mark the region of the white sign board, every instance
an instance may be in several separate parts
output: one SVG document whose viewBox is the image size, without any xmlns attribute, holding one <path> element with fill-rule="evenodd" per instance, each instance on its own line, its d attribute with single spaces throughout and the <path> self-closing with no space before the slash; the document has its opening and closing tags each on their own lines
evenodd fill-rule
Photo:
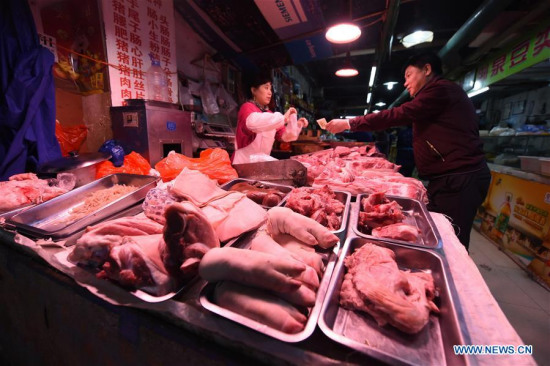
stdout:
<svg viewBox="0 0 550 366">
<path fill-rule="evenodd" d="M 109 72 L 112 106 L 122 106 L 125 99 L 146 99 L 145 75 L 151 64 L 150 53 L 155 59 L 160 60 L 161 67 L 168 73 L 168 96 L 172 103 L 177 101 L 177 71 L 175 43 L 175 26 L 173 0 L 102 0 L 108 62 L 116 67 L 110 67 Z"/>
</svg>

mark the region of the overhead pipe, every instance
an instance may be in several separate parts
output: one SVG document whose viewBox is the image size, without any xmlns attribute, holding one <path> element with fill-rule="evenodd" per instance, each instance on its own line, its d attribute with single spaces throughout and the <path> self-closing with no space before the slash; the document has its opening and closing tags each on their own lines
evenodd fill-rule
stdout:
<svg viewBox="0 0 550 366">
<path fill-rule="evenodd" d="M 399 12 L 400 0 L 389 0 L 388 7 L 385 16 L 386 20 L 384 22 L 380 41 L 377 47 L 375 55 L 378 55 L 376 62 L 376 73 L 373 85 L 376 85 L 376 80 L 378 76 L 379 72 L 386 57 L 391 51 L 391 47 L 392 39 Z M 368 103 L 368 113 L 371 109 L 371 103 Z"/>
<path fill-rule="evenodd" d="M 486 0 L 474 13 L 449 40 L 446 44 L 438 53 L 443 62 L 449 57 L 451 53 L 457 51 L 477 37 L 483 28 L 499 14 L 503 10 L 507 7 L 511 0 Z M 388 108 L 389 109 L 402 103 L 410 96 L 406 89 Z"/>
</svg>

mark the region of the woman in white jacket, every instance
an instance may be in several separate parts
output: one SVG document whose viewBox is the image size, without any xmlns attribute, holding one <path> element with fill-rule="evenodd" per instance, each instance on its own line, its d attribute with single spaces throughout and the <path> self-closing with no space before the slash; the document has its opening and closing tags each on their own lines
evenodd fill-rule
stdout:
<svg viewBox="0 0 550 366">
<path fill-rule="evenodd" d="M 302 128 L 308 125 L 308 121 L 304 118 L 297 119 L 297 113 L 296 109 L 292 107 L 287 110 L 284 115 L 278 112 L 274 112 L 270 111 L 268 106 L 271 100 L 272 94 L 272 86 L 270 74 L 257 74 L 250 87 L 251 99 L 244 103 L 239 109 L 235 145 L 236 150 L 231 163 L 236 164 L 275 160 L 270 155 L 275 139 L 281 140 L 286 142 L 295 141 L 298 137 Z"/>
</svg>

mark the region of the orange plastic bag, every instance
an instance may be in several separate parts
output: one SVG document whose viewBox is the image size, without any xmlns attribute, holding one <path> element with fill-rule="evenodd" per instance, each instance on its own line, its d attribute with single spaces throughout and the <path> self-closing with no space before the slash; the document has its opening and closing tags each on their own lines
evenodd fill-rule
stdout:
<svg viewBox="0 0 550 366">
<path fill-rule="evenodd" d="M 79 151 L 82 144 L 87 135 L 87 127 L 83 124 L 75 126 L 64 126 L 56 119 L 55 134 L 58 141 L 60 145 L 62 154 L 64 156 L 68 156 L 70 151 Z"/>
<path fill-rule="evenodd" d="M 125 156 L 123 165 L 120 167 L 115 167 L 111 161 L 105 161 L 99 164 L 96 173 L 96 179 L 98 179 L 111 174 L 119 173 L 123 173 L 145 175 L 149 175 L 151 167 L 148 161 L 138 153 L 132 152 Z"/>
<path fill-rule="evenodd" d="M 201 152 L 199 158 L 190 158 L 184 155 L 177 153 L 171 153 L 165 158 L 160 161 L 155 165 L 155 169 L 159 172 L 164 182 L 171 181 L 186 167 L 190 169 L 199 171 L 222 184 L 230 180 L 238 178 L 237 172 L 231 165 L 230 158 L 226 150 L 218 148 L 213 149 L 207 149 Z"/>
</svg>

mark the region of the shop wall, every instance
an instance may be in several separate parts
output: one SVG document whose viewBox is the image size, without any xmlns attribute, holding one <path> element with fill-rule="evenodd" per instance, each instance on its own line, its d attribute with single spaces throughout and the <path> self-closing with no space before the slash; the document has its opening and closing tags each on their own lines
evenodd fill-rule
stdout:
<svg viewBox="0 0 550 366">
<path fill-rule="evenodd" d="M 207 61 L 207 67 L 204 68 L 204 76 L 202 65 L 205 55 L 213 56 L 217 51 L 209 46 L 191 27 L 178 12 L 175 12 L 176 36 L 176 49 L 177 65 L 178 71 L 182 73 L 185 77 L 195 81 L 203 80 L 203 76 L 212 83 L 216 83 L 220 82 L 220 71 L 214 71 L 210 69 L 214 67 Z"/>
</svg>

